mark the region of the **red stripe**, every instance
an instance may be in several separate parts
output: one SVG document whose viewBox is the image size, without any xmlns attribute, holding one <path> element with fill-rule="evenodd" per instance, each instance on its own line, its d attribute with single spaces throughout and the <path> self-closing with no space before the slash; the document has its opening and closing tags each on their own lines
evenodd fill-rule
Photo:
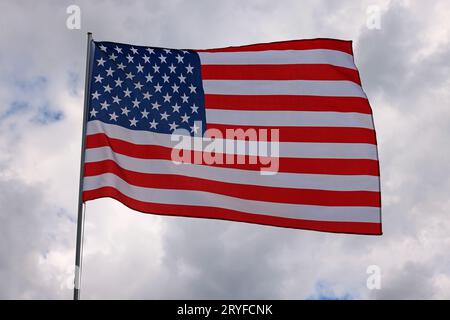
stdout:
<svg viewBox="0 0 450 320">
<path fill-rule="evenodd" d="M 204 191 L 243 199 L 283 203 L 328 206 L 353 206 L 380 207 L 380 196 L 379 192 L 366 191 L 337 191 L 287 188 L 283 187 L 273 187 L 222 182 L 199 178 L 170 174 L 158 174 L 142 173 L 124 169 L 112 160 L 105 160 L 97 162 L 86 163 L 85 168 L 85 176 L 94 176 L 106 173 L 112 173 L 119 177 L 128 183 L 135 186 L 149 188 Z"/>
<path fill-rule="evenodd" d="M 358 97 L 335 97 L 313 96 L 285 95 L 231 95 L 205 94 L 205 107 L 208 109 L 246 110 L 263 111 L 323 111 L 348 112 L 354 112 L 368 114 L 372 114 L 371 108 L 367 99 Z"/>
<path fill-rule="evenodd" d="M 366 175 L 379 176 L 378 161 L 366 159 L 340 159 L 294 158 L 280 158 L 278 172 L 322 174 L 353 175 Z M 86 141 L 86 148 L 94 148 L 108 146 L 115 152 L 132 157 L 144 159 L 157 159 L 172 160 L 171 153 L 173 148 L 151 145 L 139 145 L 106 136 L 105 134 L 99 133 L 100 134 L 88 135 Z M 267 167 L 267 165 L 262 165 L 256 157 L 245 156 L 244 164 L 237 164 L 237 156 L 234 156 L 234 164 L 221 164 L 215 163 L 210 166 L 225 167 L 248 170 L 254 170 L 258 171 L 262 168 Z M 202 152 L 197 152 L 191 151 L 191 164 L 196 157 L 202 159 Z M 205 163 L 200 163 L 206 165 Z"/>
<path fill-rule="evenodd" d="M 98 189 L 86 191 L 83 192 L 83 201 L 87 201 L 105 197 L 109 197 L 117 200 L 132 209 L 145 213 L 150 213 L 162 215 L 217 219 L 275 226 L 282 227 L 320 231 L 344 233 L 381 235 L 381 223 L 352 222 L 341 222 L 321 221 L 305 220 L 246 213 L 227 209 L 211 207 L 151 203 L 139 201 L 129 197 L 112 187 L 103 187 Z"/>
<path fill-rule="evenodd" d="M 352 81 L 360 85 L 361 83 L 359 76 L 358 71 L 353 69 L 325 64 L 287 64 L 283 65 L 201 65 L 202 80 L 207 80 L 211 79 L 216 80 L 345 80 Z"/>
<path fill-rule="evenodd" d="M 352 42 L 350 41 L 334 39 L 301 39 L 297 40 L 294 40 L 255 44 L 239 46 L 235 46 L 222 48 L 194 50 L 200 52 L 228 52 L 251 51 L 278 50 L 302 50 L 323 49 L 327 49 L 341 51 L 353 55 L 352 46 Z"/>
<path fill-rule="evenodd" d="M 376 144 L 375 130 L 365 128 L 341 127 L 281 127 L 259 126 L 240 126 L 209 123 L 207 125 L 208 130 L 213 129 L 219 130 L 224 137 L 226 137 L 226 129 L 235 130 L 241 129 L 245 131 L 250 129 L 261 130 L 267 130 L 268 136 L 270 138 L 270 129 L 279 129 L 279 142 L 306 142 L 351 143 L 361 143 Z M 258 139 L 264 141 L 268 140 L 259 134 L 258 135 Z M 213 133 L 210 131 L 206 131 L 208 135 Z"/>
</svg>

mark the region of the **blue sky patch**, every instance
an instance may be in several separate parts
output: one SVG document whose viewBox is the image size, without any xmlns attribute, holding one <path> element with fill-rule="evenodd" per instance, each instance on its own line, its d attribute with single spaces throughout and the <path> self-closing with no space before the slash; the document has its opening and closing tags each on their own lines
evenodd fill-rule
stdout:
<svg viewBox="0 0 450 320">
<path fill-rule="evenodd" d="M 355 296 L 347 292 L 345 294 L 341 295 L 336 294 L 334 290 L 331 285 L 324 281 L 318 281 L 315 286 L 315 293 L 311 295 L 306 299 L 309 300 L 350 300 L 355 299 Z"/>
<path fill-rule="evenodd" d="M 62 111 L 58 111 L 51 109 L 47 104 L 43 106 L 38 109 L 37 115 L 32 118 L 32 122 L 35 122 L 42 125 L 47 125 L 51 123 L 59 121 L 63 119 L 64 115 Z"/>
</svg>

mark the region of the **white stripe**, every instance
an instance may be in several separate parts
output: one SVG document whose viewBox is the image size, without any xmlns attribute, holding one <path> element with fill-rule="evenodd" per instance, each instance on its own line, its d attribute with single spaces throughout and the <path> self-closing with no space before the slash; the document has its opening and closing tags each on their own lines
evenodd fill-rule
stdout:
<svg viewBox="0 0 450 320">
<path fill-rule="evenodd" d="M 122 193 L 129 197 L 139 201 L 177 205 L 186 205 L 216 207 L 230 209 L 248 213 L 259 214 L 290 218 L 323 221 L 374 222 L 379 223 L 379 217 L 380 209 L 375 207 L 338 207 L 305 205 L 278 203 L 242 199 L 208 192 L 188 190 L 180 190 L 149 188 L 138 187 L 129 184 L 115 175 L 110 173 L 94 176 L 84 177 L 84 191 L 97 189 L 103 187 L 111 186 L 117 189 Z"/>
<path fill-rule="evenodd" d="M 359 97 L 366 98 L 361 86 L 351 81 L 339 80 L 340 81 L 328 80 L 202 80 L 203 86 L 205 94 L 243 95 L 301 95 L 324 96 L 332 96 Z"/>
<path fill-rule="evenodd" d="M 166 160 L 140 159 L 118 154 L 113 152 L 110 147 L 102 147 L 86 150 L 86 163 L 96 162 L 106 160 L 112 160 L 124 169 L 142 173 L 159 174 L 171 174 L 231 183 L 266 186 L 271 187 L 299 188 L 308 189 L 338 191 L 379 191 L 379 178 L 374 176 L 362 175 L 330 175 L 310 174 L 288 173 L 280 172 L 275 175 L 268 176 L 259 174 L 260 172 L 252 170 L 244 170 L 193 164 L 185 164 L 175 165 L 172 161 Z"/>
<path fill-rule="evenodd" d="M 355 69 L 356 67 L 353 60 L 353 56 L 349 54 L 340 51 L 324 49 L 313 49 L 311 50 L 276 50 L 258 51 L 236 52 L 198 52 L 202 64 L 223 65 L 238 65 L 269 64 L 328 64 Z"/>
<path fill-rule="evenodd" d="M 358 113 L 346 112 L 323 112 L 301 111 L 242 111 L 218 109 L 206 109 L 206 118 L 208 123 L 235 125 L 243 125 L 266 126 L 275 127 L 292 126 L 303 127 L 301 126 L 314 127 L 355 127 L 373 129 L 372 119 L 371 115 Z"/>
<path fill-rule="evenodd" d="M 376 146 L 371 144 L 357 143 L 317 143 L 295 142 L 279 142 L 279 157 L 306 158 L 327 158 L 350 159 L 377 159 L 377 153 Z M 105 133 L 108 137 L 123 140 L 134 144 L 147 145 L 157 145 L 172 148 L 177 146 L 177 143 L 170 140 L 171 135 L 137 130 L 132 130 L 116 125 L 104 123 L 98 120 L 88 121 L 87 128 L 87 134 Z M 258 153 L 258 142 L 254 141 L 238 141 L 243 145 L 243 149 L 236 149 L 237 142 L 233 140 L 221 139 L 216 139 L 216 145 L 221 145 L 227 154 L 233 154 L 257 156 L 268 156 L 262 152 Z M 188 142 L 184 150 L 191 150 L 202 151 L 201 138 L 184 137 Z M 234 152 L 229 152 L 229 149 L 224 149 L 227 143 L 235 146 Z M 271 148 L 268 144 L 269 156 L 277 156 L 277 153 L 270 153 Z M 205 140 L 203 144 L 203 148 L 211 143 Z M 216 148 L 216 152 L 221 153 Z M 259 143 L 266 144 L 263 141 Z M 193 142 L 195 140 L 200 143 Z"/>
</svg>

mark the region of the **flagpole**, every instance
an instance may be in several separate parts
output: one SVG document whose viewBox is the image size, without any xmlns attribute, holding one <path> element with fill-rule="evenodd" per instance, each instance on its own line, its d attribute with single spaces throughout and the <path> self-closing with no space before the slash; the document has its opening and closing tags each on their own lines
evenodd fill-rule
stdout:
<svg viewBox="0 0 450 320">
<path fill-rule="evenodd" d="M 73 300 L 79 300 L 80 296 L 81 275 L 82 249 L 84 221 L 83 204 L 82 191 L 83 193 L 83 178 L 84 174 L 85 152 L 86 129 L 87 121 L 88 108 L 90 93 L 89 94 L 90 85 L 91 63 L 92 59 L 91 55 L 92 51 L 92 32 L 87 32 L 87 44 L 86 67 L 85 81 L 84 102 L 83 116 L 82 137 L 81 153 L 80 170 L 79 187 L 78 208 L 77 229 L 76 244 L 75 265 L 74 293 Z"/>
</svg>

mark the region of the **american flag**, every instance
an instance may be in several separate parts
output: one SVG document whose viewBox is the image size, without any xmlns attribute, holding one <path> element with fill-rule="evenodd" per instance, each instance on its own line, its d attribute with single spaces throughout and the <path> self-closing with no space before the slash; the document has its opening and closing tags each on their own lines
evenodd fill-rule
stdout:
<svg viewBox="0 0 450 320">
<path fill-rule="evenodd" d="M 206 50 L 183 50 L 140 46 L 109 42 L 93 42 L 87 121 L 83 191 L 83 201 L 106 197 L 114 198 L 134 210 L 163 215 L 219 219 L 319 231 L 381 235 L 381 202 L 376 138 L 370 105 L 362 88 L 359 74 L 354 62 L 351 41 L 328 39 L 313 39 L 266 43 Z"/>
</svg>

